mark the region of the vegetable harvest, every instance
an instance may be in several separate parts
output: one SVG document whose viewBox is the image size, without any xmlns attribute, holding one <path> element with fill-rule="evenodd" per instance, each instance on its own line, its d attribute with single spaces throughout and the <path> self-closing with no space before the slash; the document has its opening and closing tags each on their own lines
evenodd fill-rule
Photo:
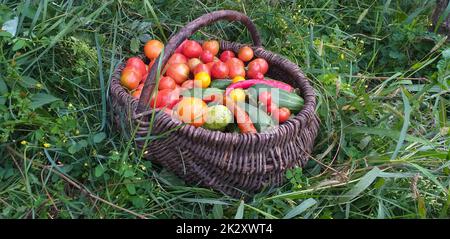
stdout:
<svg viewBox="0 0 450 239">
<path fill-rule="evenodd" d="M 252 48 L 248 46 L 242 47 L 237 53 L 229 50 L 221 51 L 219 42 L 215 40 L 204 41 L 202 45 L 193 39 L 184 41 L 169 58 L 166 64 L 162 67 L 163 71 L 157 86 L 158 90 L 151 98 L 148 103 L 151 108 L 158 109 L 175 119 L 196 127 L 226 132 L 234 132 L 233 127 L 242 133 L 250 133 L 265 132 L 279 123 L 285 122 L 295 113 L 299 112 L 303 105 L 303 100 L 296 92 L 293 86 L 278 80 L 266 78 L 265 74 L 269 71 L 270 66 L 266 60 L 255 56 Z M 129 58 L 121 75 L 120 81 L 122 85 L 135 99 L 139 100 L 145 82 L 155 60 L 159 55 L 164 47 L 163 43 L 155 39 L 147 42 L 144 47 L 144 52 L 147 59 L 136 57 Z"/>
</svg>

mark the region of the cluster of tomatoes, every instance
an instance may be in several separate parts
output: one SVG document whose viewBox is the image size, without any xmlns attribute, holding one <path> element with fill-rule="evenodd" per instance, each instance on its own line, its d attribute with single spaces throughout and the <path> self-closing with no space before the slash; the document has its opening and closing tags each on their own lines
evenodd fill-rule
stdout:
<svg viewBox="0 0 450 239">
<path fill-rule="evenodd" d="M 175 51 L 171 56 L 165 66 L 163 66 L 158 86 L 158 91 L 156 95 L 152 97 L 149 103 L 151 108 L 158 108 L 162 109 L 171 116 L 175 116 L 182 121 L 193 125 L 197 127 L 202 126 L 206 120 L 204 116 L 207 111 L 208 105 L 201 99 L 186 97 L 181 97 L 181 91 L 194 88 L 208 88 L 212 81 L 219 81 L 223 79 L 227 79 L 234 83 L 250 79 L 263 80 L 269 68 L 268 62 L 261 58 L 254 59 L 254 53 L 251 47 L 244 46 L 239 50 L 237 56 L 233 51 L 227 50 L 220 52 L 220 45 L 218 41 L 214 40 L 205 41 L 201 44 L 193 40 L 185 40 Z M 132 97 L 139 99 L 148 74 L 156 59 L 160 54 L 164 47 L 163 43 L 157 40 L 150 40 L 145 44 L 144 49 L 145 56 L 150 60 L 149 65 L 145 64 L 143 60 L 138 57 L 129 58 L 124 69 L 123 69 L 120 81 L 123 86 L 130 91 Z M 233 89 L 229 95 L 230 99 L 236 102 L 241 102 L 245 101 L 246 95 L 244 90 L 240 89 Z M 268 98 L 268 96 L 261 96 Z"/>
</svg>

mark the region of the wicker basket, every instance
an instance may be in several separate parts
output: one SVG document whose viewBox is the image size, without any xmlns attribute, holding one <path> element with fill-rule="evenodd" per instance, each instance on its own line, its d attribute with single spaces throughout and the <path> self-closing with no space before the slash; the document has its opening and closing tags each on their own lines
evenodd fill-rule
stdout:
<svg viewBox="0 0 450 239">
<path fill-rule="evenodd" d="M 268 76 L 288 83 L 300 89 L 300 93 L 304 100 L 304 107 L 296 116 L 266 132 L 251 134 L 227 133 L 199 128 L 184 124 L 157 110 L 151 110 L 148 103 L 154 88 L 157 71 L 157 67 L 153 67 L 145 83 L 140 100 L 135 100 L 120 84 L 120 74 L 125 64 L 120 64 L 115 71 L 110 86 L 109 106 L 112 110 L 115 121 L 120 128 L 127 128 L 129 132 L 136 130 L 135 143 L 139 149 L 144 150 L 145 157 L 161 165 L 181 178 L 189 184 L 209 187 L 235 197 L 240 197 L 243 193 L 251 195 L 265 188 L 278 186 L 282 184 L 286 170 L 298 166 L 304 166 L 312 149 L 318 128 L 318 119 L 315 114 L 315 108 L 316 104 L 314 91 L 307 79 L 297 65 L 282 57 L 262 48 L 259 35 L 253 22 L 246 16 L 236 11 L 222 10 L 204 15 L 186 25 L 179 33 L 172 37 L 167 44 L 162 59 L 162 66 L 166 63 L 177 47 L 200 28 L 220 20 L 239 21 L 246 26 L 252 36 L 254 55 L 265 59 L 269 62 Z M 243 45 L 234 42 L 220 41 L 220 49 L 237 52 Z M 159 137 L 150 137 L 162 134 L 164 135 Z M 154 66 L 158 65 L 158 59 Z"/>
</svg>

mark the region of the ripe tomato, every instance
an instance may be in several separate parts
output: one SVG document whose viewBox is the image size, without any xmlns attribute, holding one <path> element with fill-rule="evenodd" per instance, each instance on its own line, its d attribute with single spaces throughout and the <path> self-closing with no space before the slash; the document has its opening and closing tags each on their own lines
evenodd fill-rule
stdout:
<svg viewBox="0 0 450 239">
<path fill-rule="evenodd" d="M 142 77 L 135 69 L 136 68 L 128 68 L 126 67 L 122 72 L 121 76 L 120 81 L 122 85 L 123 86 L 129 90 L 133 90 L 136 89 L 141 81 Z"/>
<path fill-rule="evenodd" d="M 169 64 L 183 63 L 183 64 L 187 63 L 187 59 L 183 54 L 179 53 L 174 53 L 169 59 L 167 63 L 167 64 L 171 65 Z"/>
<path fill-rule="evenodd" d="M 161 41 L 157 40 L 149 40 L 144 46 L 144 52 L 147 57 L 148 58 L 152 60 L 153 59 L 157 58 L 164 47 L 164 45 Z"/>
<path fill-rule="evenodd" d="M 261 92 L 258 97 L 260 103 L 264 104 L 266 106 L 270 106 L 272 103 L 272 97 L 271 92 L 267 91 L 263 91 L 265 92 Z M 270 111 L 267 112 L 270 113 Z"/>
<path fill-rule="evenodd" d="M 204 51 L 210 51 L 214 56 L 218 54 L 220 45 L 219 46 L 219 42 L 216 40 L 211 40 L 203 42 L 202 47 Z"/>
<path fill-rule="evenodd" d="M 203 64 L 202 63 L 198 64 L 195 68 L 193 72 L 194 74 L 194 75 L 200 72 L 205 72 L 209 74 L 210 76 L 210 68 L 206 65 L 208 64 Z"/>
<path fill-rule="evenodd" d="M 126 63 L 126 67 L 135 68 L 137 72 L 141 74 L 141 75 L 145 75 L 147 72 L 146 64 L 139 58 L 137 57 L 132 57 L 128 59 Z"/>
<path fill-rule="evenodd" d="M 286 122 L 289 118 L 291 114 L 290 110 L 288 108 L 284 107 L 282 108 L 276 109 L 272 109 L 272 116 L 275 120 L 276 121 L 280 123 Z"/>
<path fill-rule="evenodd" d="M 180 92 L 178 90 L 166 89 L 162 89 L 164 90 L 159 90 L 156 95 L 151 98 L 150 103 L 150 107 L 159 108 L 166 107 L 170 109 L 177 103 L 180 96 Z"/>
<path fill-rule="evenodd" d="M 214 77 L 212 78 L 220 79 L 227 78 L 229 73 L 229 70 L 227 65 L 223 62 L 222 62 L 218 61 L 220 62 L 215 62 L 212 66 L 211 71 L 211 75 Z"/>
<path fill-rule="evenodd" d="M 243 89 L 237 88 L 238 89 L 233 89 L 230 93 L 230 97 L 233 101 L 238 102 L 244 102 L 246 97 L 245 91 Z"/>
<path fill-rule="evenodd" d="M 230 60 L 226 62 L 230 64 L 227 64 L 227 65 L 229 69 L 229 77 L 232 78 L 236 77 L 237 76 L 245 77 L 246 74 L 245 69 L 243 66 L 239 65 L 239 63 L 230 63 Z"/>
<path fill-rule="evenodd" d="M 260 66 L 260 71 L 262 74 L 266 74 L 268 70 L 269 67 L 267 61 L 265 59 L 261 58 L 256 58 L 256 59 L 249 63 L 249 65 L 252 64 L 256 64 L 256 63 L 259 64 Z M 251 63 L 254 62 L 255 62 L 255 63 Z"/>
<path fill-rule="evenodd" d="M 246 46 L 245 46 L 241 48 L 240 47 L 238 54 L 238 58 L 244 62 L 250 61 L 253 57 L 254 55 L 253 51 L 250 47 Z"/>
<path fill-rule="evenodd" d="M 259 63 L 255 62 L 250 62 L 248 66 L 248 68 L 247 75 L 249 79 L 263 79 L 264 77 L 264 76 L 261 72 L 261 67 Z"/>
<path fill-rule="evenodd" d="M 196 74 L 195 73 L 194 82 L 194 86 L 198 88 L 206 88 L 210 85 L 211 81 L 211 78 L 209 74 L 205 72 L 200 72 Z"/>
<path fill-rule="evenodd" d="M 182 51 L 184 47 L 184 44 L 189 40 L 185 40 L 180 44 L 181 45 L 177 47 L 174 53 L 182 53 Z"/>
<path fill-rule="evenodd" d="M 240 75 L 233 77 L 232 79 L 232 83 L 235 83 L 240 81 L 244 81 L 246 79 L 242 76 L 238 76 Z"/>
<path fill-rule="evenodd" d="M 212 66 L 217 62 L 210 62 L 206 64 L 206 65 L 210 72 L 212 68 Z"/>
<path fill-rule="evenodd" d="M 190 89 L 194 88 L 194 80 L 186 80 L 181 86 L 181 88 L 186 89 Z"/>
<path fill-rule="evenodd" d="M 131 94 L 133 98 L 138 99 L 139 99 L 141 94 L 142 90 L 137 89 Z"/>
<path fill-rule="evenodd" d="M 189 67 L 191 72 L 193 72 L 197 65 L 201 64 L 202 62 L 201 63 L 200 59 L 196 58 L 193 58 L 189 59 L 187 63 Z"/>
<path fill-rule="evenodd" d="M 226 62 L 229 59 L 235 57 L 235 53 L 231 51 L 227 50 L 225 51 L 223 51 L 220 55 L 220 57 L 219 57 L 222 62 Z"/>
<path fill-rule="evenodd" d="M 228 64 L 229 66 L 233 64 L 234 65 L 238 65 L 243 67 L 245 66 L 243 61 L 237 58 L 234 57 L 229 59 L 226 62 L 227 66 Z"/>
<path fill-rule="evenodd" d="M 174 116 L 183 122 L 190 124 L 196 127 L 200 127 L 205 123 L 206 119 L 207 106 L 205 102 L 199 98 L 189 97 L 183 97 L 174 108 Z"/>
<path fill-rule="evenodd" d="M 213 52 L 212 54 L 210 51 L 206 50 L 204 50 L 200 56 L 200 60 L 204 63 L 206 63 L 213 62 L 214 58 Z"/>
<path fill-rule="evenodd" d="M 159 90 L 168 89 L 175 89 L 177 85 L 175 81 L 175 80 L 168 76 L 165 76 L 160 79 L 160 80 L 158 88 Z"/>
<path fill-rule="evenodd" d="M 181 84 L 185 81 L 186 81 L 189 75 L 189 68 L 187 65 L 187 64 L 180 63 L 176 63 L 176 64 L 169 65 L 165 74 L 173 79 L 174 79 L 177 84 Z"/>
<path fill-rule="evenodd" d="M 182 52 L 186 57 L 191 58 L 198 58 L 201 54 L 203 50 L 201 46 L 198 42 L 192 40 L 188 40 L 184 45 L 182 51 Z"/>
</svg>

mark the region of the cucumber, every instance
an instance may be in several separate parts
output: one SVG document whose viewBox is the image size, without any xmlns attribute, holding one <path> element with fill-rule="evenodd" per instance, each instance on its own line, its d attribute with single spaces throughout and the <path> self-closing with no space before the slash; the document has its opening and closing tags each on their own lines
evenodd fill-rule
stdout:
<svg viewBox="0 0 450 239">
<path fill-rule="evenodd" d="M 184 97 L 194 97 L 204 99 L 212 95 L 218 95 L 216 94 L 222 95 L 224 94 L 224 90 L 216 88 L 191 88 L 193 89 L 188 89 L 181 92 L 181 95 Z"/>
<path fill-rule="evenodd" d="M 272 118 L 263 110 L 257 107 L 250 104 L 244 103 L 239 103 L 238 106 L 242 108 L 246 111 L 253 123 L 258 132 L 264 132 L 266 131 L 275 125 L 275 124 Z"/>
<path fill-rule="evenodd" d="M 214 88 L 223 89 L 223 90 L 227 88 L 232 82 L 232 80 L 230 79 L 216 79 L 211 82 L 210 87 Z"/>
<path fill-rule="evenodd" d="M 249 95 L 249 98 L 256 99 L 258 95 L 262 92 L 274 89 L 278 89 L 278 94 L 272 94 L 272 102 L 277 103 L 279 108 L 284 107 L 288 108 L 291 111 L 295 113 L 299 112 L 302 108 L 304 104 L 304 100 L 298 95 L 296 93 L 290 92 L 263 84 L 257 84 L 247 89 L 247 95 Z"/>
</svg>

